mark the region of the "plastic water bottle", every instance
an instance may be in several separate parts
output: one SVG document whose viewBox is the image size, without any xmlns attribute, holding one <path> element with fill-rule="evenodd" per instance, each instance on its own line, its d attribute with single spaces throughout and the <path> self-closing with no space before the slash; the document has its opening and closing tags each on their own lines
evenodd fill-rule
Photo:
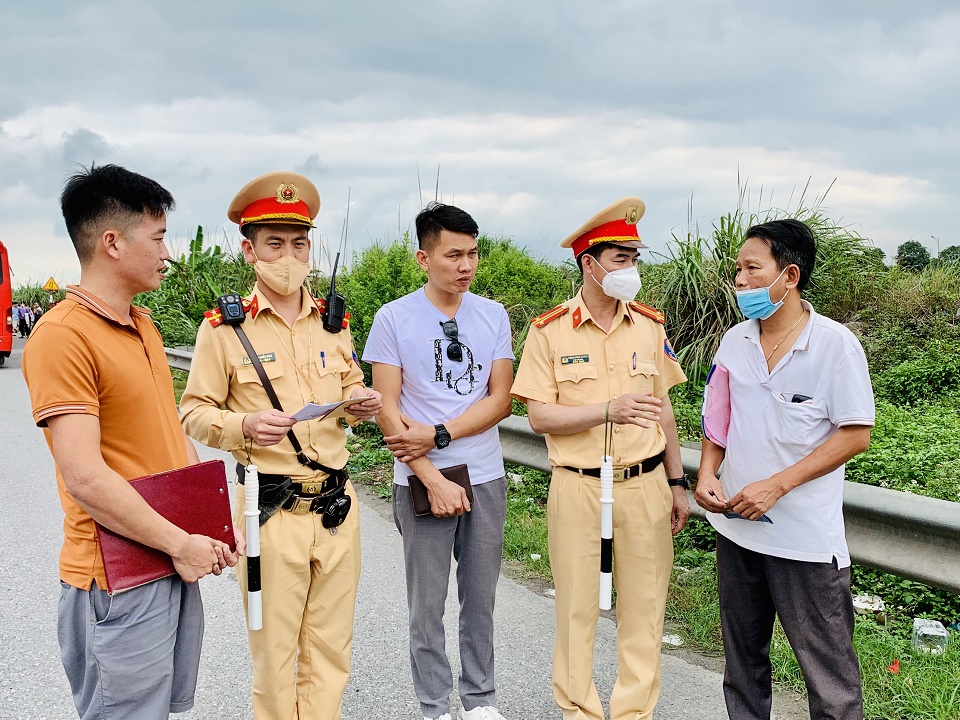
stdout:
<svg viewBox="0 0 960 720">
<path fill-rule="evenodd" d="M 923 652 L 933 654 L 943 654 L 946 650 L 948 642 L 948 632 L 942 623 L 936 620 L 917 618 L 914 621 L 912 636 L 912 644 L 914 648 Z"/>
</svg>

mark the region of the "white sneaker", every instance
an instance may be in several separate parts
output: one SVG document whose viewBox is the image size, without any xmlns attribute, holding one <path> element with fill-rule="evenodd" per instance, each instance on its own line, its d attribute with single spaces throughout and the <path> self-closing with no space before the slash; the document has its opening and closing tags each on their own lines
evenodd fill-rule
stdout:
<svg viewBox="0 0 960 720">
<path fill-rule="evenodd" d="M 432 719 L 425 716 L 423 720 L 452 720 L 450 713 L 446 713 L 435 719 Z"/>
<path fill-rule="evenodd" d="M 461 707 L 458 713 L 458 720 L 506 720 L 498 711 L 494 706 L 481 706 L 467 712 Z"/>
</svg>

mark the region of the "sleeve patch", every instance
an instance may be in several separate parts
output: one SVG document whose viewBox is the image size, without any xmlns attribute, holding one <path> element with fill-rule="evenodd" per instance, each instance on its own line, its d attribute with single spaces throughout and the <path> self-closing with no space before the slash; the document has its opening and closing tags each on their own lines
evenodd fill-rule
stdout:
<svg viewBox="0 0 960 720">
<path fill-rule="evenodd" d="M 675 362 L 679 362 L 678 358 L 676 354 L 670 344 L 669 340 L 665 338 L 664 341 L 664 352 L 666 356 Z"/>
</svg>

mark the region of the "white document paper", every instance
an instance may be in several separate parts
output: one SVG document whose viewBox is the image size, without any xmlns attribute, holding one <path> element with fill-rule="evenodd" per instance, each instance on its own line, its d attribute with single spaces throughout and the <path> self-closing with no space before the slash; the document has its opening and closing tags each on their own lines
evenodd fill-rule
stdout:
<svg viewBox="0 0 960 720">
<path fill-rule="evenodd" d="M 341 408 L 360 402 L 369 398 L 361 397 L 333 403 L 323 404 L 309 403 L 292 416 L 297 422 L 316 419 L 323 419 L 329 416 L 339 417 L 343 415 Z"/>
</svg>

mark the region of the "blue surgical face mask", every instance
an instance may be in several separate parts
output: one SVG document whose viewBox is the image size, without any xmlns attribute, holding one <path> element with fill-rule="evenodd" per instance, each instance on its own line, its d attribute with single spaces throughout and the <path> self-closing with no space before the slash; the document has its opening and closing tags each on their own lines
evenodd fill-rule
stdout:
<svg viewBox="0 0 960 720">
<path fill-rule="evenodd" d="M 770 295 L 770 289 L 782 276 L 786 269 L 785 267 L 769 287 L 737 291 L 737 303 L 740 310 L 748 319 L 765 320 L 772 316 L 782 305 L 790 288 L 778 302 L 772 302 Z"/>
</svg>

